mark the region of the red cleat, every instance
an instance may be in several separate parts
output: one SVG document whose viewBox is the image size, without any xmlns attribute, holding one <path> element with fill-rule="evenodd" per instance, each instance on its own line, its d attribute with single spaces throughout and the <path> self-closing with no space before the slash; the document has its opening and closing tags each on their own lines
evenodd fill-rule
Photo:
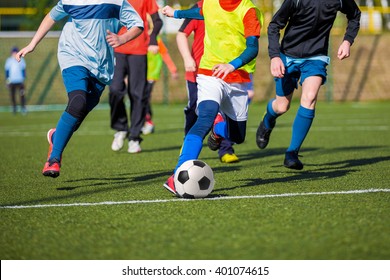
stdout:
<svg viewBox="0 0 390 280">
<path fill-rule="evenodd" d="M 60 175 L 60 171 L 61 163 L 54 160 L 53 162 L 49 162 L 49 161 L 46 162 L 42 171 L 42 173 L 44 176 L 48 176 L 54 178 L 58 177 Z"/>
<path fill-rule="evenodd" d="M 163 186 L 170 192 L 176 195 L 177 197 L 177 194 L 174 182 L 174 175 L 171 175 L 164 184 Z"/>
</svg>

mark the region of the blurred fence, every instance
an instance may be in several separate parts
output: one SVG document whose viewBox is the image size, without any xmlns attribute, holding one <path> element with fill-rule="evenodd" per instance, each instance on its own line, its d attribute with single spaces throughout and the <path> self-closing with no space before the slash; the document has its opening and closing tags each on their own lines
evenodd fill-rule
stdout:
<svg viewBox="0 0 390 280">
<path fill-rule="evenodd" d="M 374 6 L 369 7 L 360 7 L 362 12 L 361 19 L 361 31 L 366 33 L 373 34 L 378 34 L 384 31 L 390 31 L 390 7 Z"/>
</svg>

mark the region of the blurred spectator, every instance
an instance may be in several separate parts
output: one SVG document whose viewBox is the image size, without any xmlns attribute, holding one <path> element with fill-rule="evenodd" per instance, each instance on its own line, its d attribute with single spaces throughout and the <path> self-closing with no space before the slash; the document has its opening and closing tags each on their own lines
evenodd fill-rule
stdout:
<svg viewBox="0 0 390 280">
<path fill-rule="evenodd" d="M 7 86 L 9 90 L 11 101 L 13 108 L 13 113 L 15 114 L 17 113 L 16 94 L 18 91 L 20 99 L 21 113 L 26 114 L 27 112 L 25 104 L 25 84 L 24 84 L 26 76 L 26 63 L 24 58 L 21 58 L 20 62 L 17 61 L 16 56 L 19 50 L 16 46 L 11 49 L 11 56 L 6 60 L 5 65 L 5 77 Z"/>
</svg>

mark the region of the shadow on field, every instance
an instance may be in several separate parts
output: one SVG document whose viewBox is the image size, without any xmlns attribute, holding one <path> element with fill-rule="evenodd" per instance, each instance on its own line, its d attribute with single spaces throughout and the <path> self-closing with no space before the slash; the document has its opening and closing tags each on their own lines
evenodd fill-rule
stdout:
<svg viewBox="0 0 390 280">
<path fill-rule="evenodd" d="M 110 177 L 98 178 L 100 177 L 83 178 L 72 180 L 68 180 L 63 183 L 82 183 L 83 185 L 78 186 L 66 187 L 57 188 L 57 190 L 73 190 L 79 188 L 86 187 L 103 186 L 107 185 L 108 186 L 118 184 L 122 184 L 120 185 L 126 184 L 124 186 L 105 188 L 104 191 L 123 188 L 127 188 L 132 187 L 131 183 L 142 182 L 147 182 L 159 178 L 164 177 L 162 178 L 168 177 L 173 173 L 169 170 L 161 172 L 151 172 L 146 175 L 143 171 L 140 176 L 137 176 L 137 173 L 125 173 L 116 175 L 116 177 Z M 90 183 L 84 184 L 85 182 L 96 182 L 96 183 Z M 140 185 L 133 185 L 134 187 Z M 95 192 L 100 192 L 98 191 L 95 190 Z M 101 181 L 97 182 L 96 181 Z"/>
<path fill-rule="evenodd" d="M 327 162 L 320 164 L 307 164 L 303 161 L 307 169 L 310 168 L 310 170 L 291 170 L 282 166 L 282 163 L 276 167 L 285 171 L 284 176 L 265 179 L 259 178 L 248 178 L 235 181 L 235 186 L 216 189 L 213 193 L 217 193 L 242 188 L 248 187 L 263 186 L 269 184 L 282 184 L 295 182 L 332 179 L 344 176 L 351 173 L 360 171 L 362 166 L 367 166 L 381 162 L 385 162 L 390 161 L 390 156 L 381 156 L 357 159 L 355 154 L 353 159 L 347 159 L 339 161 Z M 273 156 L 277 154 L 284 154 L 285 149 L 268 149 L 270 150 L 256 152 L 248 154 L 245 156 L 240 156 L 240 159 L 246 160 L 257 159 L 261 156 L 263 158 L 269 156 Z M 358 147 L 341 147 L 333 149 L 323 149 L 313 148 L 305 149 L 304 152 L 321 150 L 321 152 L 328 153 L 335 153 L 339 151 L 344 152 L 350 150 L 355 151 L 380 148 L 381 147 L 364 146 Z M 234 168 L 229 170 L 222 166 L 220 172 L 237 170 L 241 168 Z M 274 173 L 279 174 L 279 170 Z M 237 182 L 241 182 L 238 185 Z"/>
</svg>

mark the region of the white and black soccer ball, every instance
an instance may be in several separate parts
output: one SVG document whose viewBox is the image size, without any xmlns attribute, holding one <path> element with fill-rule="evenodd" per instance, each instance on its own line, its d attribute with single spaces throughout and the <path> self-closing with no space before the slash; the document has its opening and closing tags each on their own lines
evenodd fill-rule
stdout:
<svg viewBox="0 0 390 280">
<path fill-rule="evenodd" d="M 176 191 L 179 196 L 183 198 L 203 198 L 208 196 L 212 191 L 214 187 L 215 182 L 213 172 L 210 166 L 204 162 L 199 160 L 188 160 L 181 165 L 175 172 L 174 180 Z"/>
</svg>

